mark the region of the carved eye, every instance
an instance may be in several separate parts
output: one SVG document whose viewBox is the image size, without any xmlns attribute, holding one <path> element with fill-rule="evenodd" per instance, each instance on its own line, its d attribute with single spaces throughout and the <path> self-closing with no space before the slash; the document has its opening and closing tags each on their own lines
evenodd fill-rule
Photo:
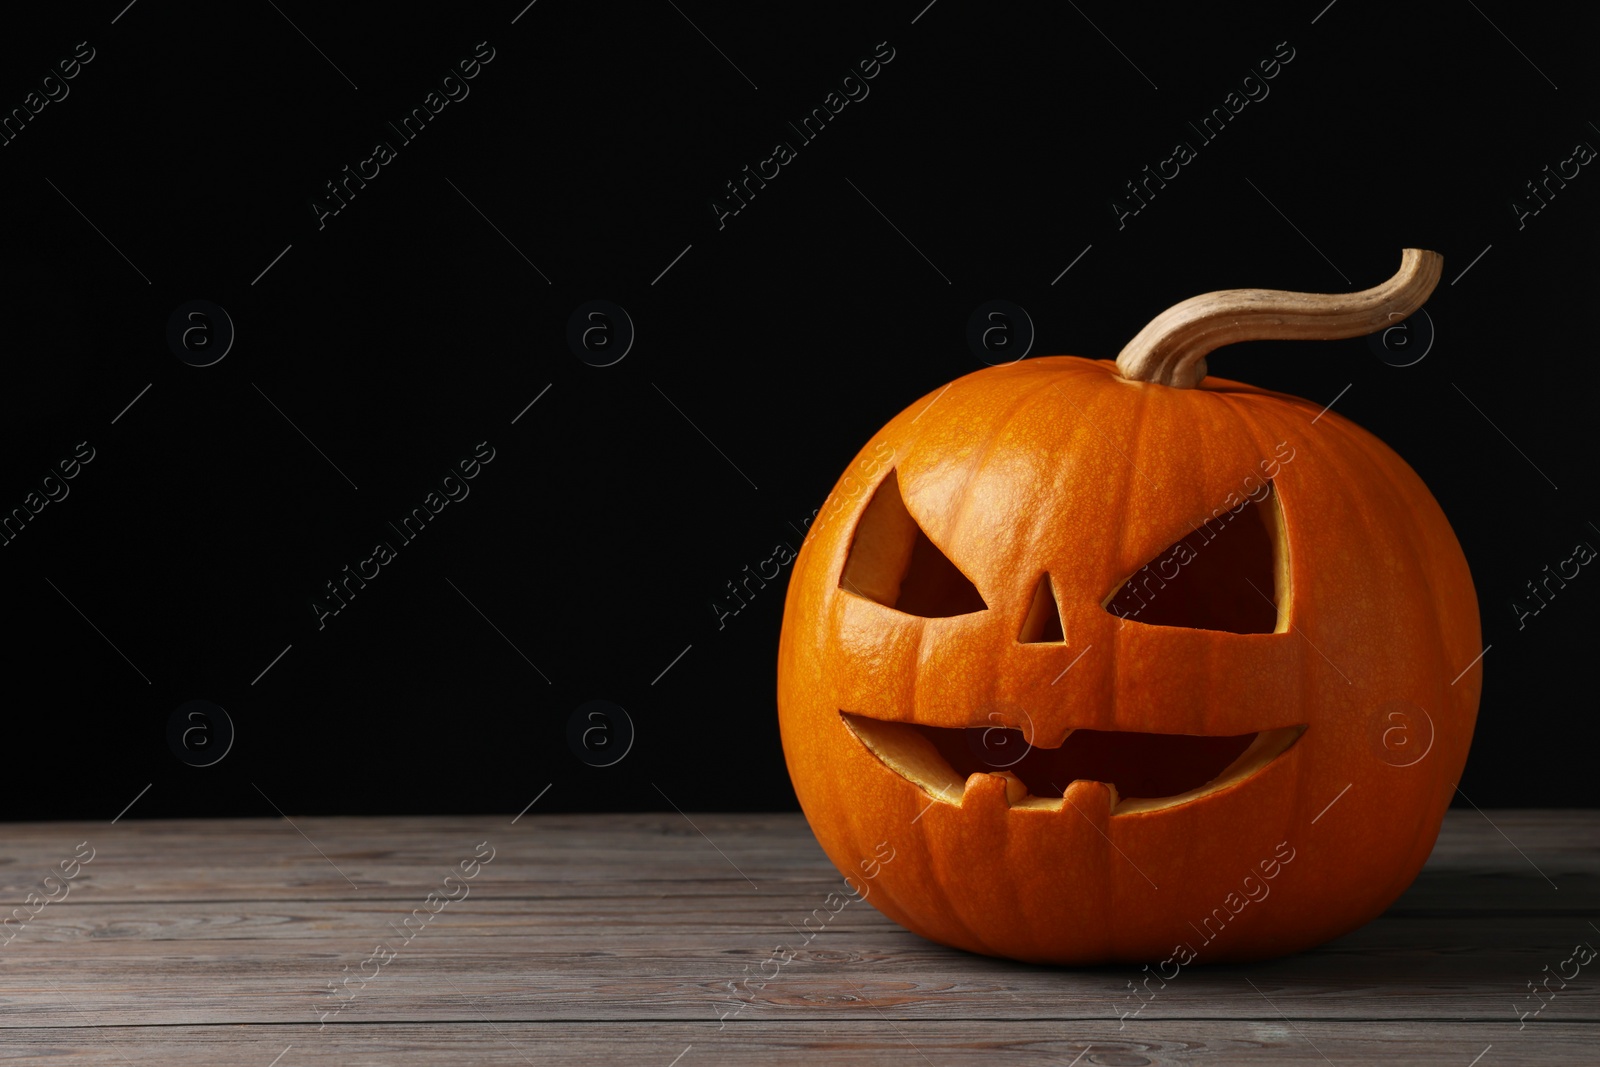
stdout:
<svg viewBox="0 0 1600 1067">
<path fill-rule="evenodd" d="M 1277 495 L 1270 481 L 1258 501 L 1250 497 L 1233 511 L 1218 509 L 1205 524 L 1166 548 L 1127 579 L 1105 600 L 1104 609 L 1124 619 L 1141 624 L 1192 628 L 1239 633 L 1275 633 L 1288 603 L 1287 553 Z"/>
<path fill-rule="evenodd" d="M 841 589 L 908 614 L 931 618 L 943 618 L 984 610 L 988 607 L 972 581 L 930 540 L 906 507 L 899 487 L 897 471 L 890 471 L 861 515 L 839 583 Z"/>
</svg>

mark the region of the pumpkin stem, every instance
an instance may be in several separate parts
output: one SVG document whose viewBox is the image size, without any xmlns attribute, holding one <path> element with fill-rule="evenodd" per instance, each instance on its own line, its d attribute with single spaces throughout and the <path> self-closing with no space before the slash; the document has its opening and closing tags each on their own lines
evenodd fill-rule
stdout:
<svg viewBox="0 0 1600 1067">
<path fill-rule="evenodd" d="M 1437 252 L 1408 248 L 1403 250 L 1401 267 L 1393 277 L 1375 287 L 1349 294 L 1321 294 L 1259 289 L 1237 289 L 1207 293 L 1184 300 L 1158 315 L 1128 343 L 1115 360 L 1119 371 L 1126 379 L 1185 388 L 1197 386 L 1206 374 L 1205 355 L 1225 345 L 1248 340 L 1342 339 L 1373 333 L 1407 317 L 1423 305 L 1441 277 L 1442 257 Z"/>
</svg>

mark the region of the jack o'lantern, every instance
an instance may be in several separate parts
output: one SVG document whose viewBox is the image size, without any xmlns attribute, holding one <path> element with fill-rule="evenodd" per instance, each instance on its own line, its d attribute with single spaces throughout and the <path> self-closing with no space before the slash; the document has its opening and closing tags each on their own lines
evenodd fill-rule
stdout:
<svg viewBox="0 0 1600 1067">
<path fill-rule="evenodd" d="M 804 813 L 827 855 L 884 914 L 926 938 L 972 951 L 1038 962 L 1241 960 L 1300 951 L 1375 918 L 1410 884 L 1429 854 L 1468 752 L 1481 686 L 1479 614 L 1468 566 L 1445 516 L 1418 476 L 1381 441 L 1331 410 L 1301 399 L 1205 375 L 1205 355 L 1237 340 L 1350 338 L 1392 325 L 1421 306 L 1440 276 L 1440 256 L 1408 248 L 1396 277 L 1368 291 L 1336 295 L 1238 289 L 1191 298 L 1156 317 L 1113 361 L 1049 356 L 983 369 L 915 402 L 867 442 L 858 475 L 841 478 L 801 547 L 787 593 L 778 663 L 778 704 L 786 762 Z"/>
</svg>

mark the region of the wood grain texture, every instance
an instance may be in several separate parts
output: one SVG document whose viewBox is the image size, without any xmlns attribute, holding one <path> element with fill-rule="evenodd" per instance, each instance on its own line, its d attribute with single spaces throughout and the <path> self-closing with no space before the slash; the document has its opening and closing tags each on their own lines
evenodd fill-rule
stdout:
<svg viewBox="0 0 1600 1067">
<path fill-rule="evenodd" d="M 1599 960 L 1565 983 L 1553 977 L 1541 1011 L 1527 988 L 1555 972 L 1578 942 L 1600 943 L 1600 813 L 1542 811 L 1452 812 L 1418 883 L 1379 921 L 1314 951 L 1258 965 L 1193 967 L 1137 998 L 1138 967 L 1062 970 L 973 956 L 915 938 L 860 901 L 847 904 L 764 985 L 730 986 L 757 975 L 777 945 L 801 946 L 798 924 L 842 884 L 798 815 L 641 815 L 401 818 L 25 824 L 0 827 L 0 901 L 26 915 L 25 898 L 86 840 L 95 852 L 62 898 L 13 926 L 0 953 L 0 1063 L 230 1063 L 291 1064 L 436 1062 L 669 1064 L 691 1044 L 682 1062 L 959 1063 L 991 1054 L 1022 1063 L 1083 1064 L 1375 1061 L 1466 1065 L 1492 1044 L 1482 1063 L 1581 1061 L 1600 1041 Z M 445 877 L 492 848 L 492 857 L 439 904 Z M 328 989 L 364 969 L 341 1008 Z M 394 957 L 372 963 L 379 943 Z"/>
<path fill-rule="evenodd" d="M 406 1067 L 444 1063 L 505 1067 L 556 1064 L 584 1067 L 701 1067 L 712 1063 L 856 1067 L 862 1064 L 955 1065 L 1000 1063 L 1012 1067 L 1128 1067 L 1196 1063 L 1290 1067 L 1388 1063 L 1433 1067 L 1475 1067 L 1521 1063 L 1593 1063 L 1593 1027 L 1559 1024 L 1542 1027 L 1537 1036 L 1503 1034 L 1489 1027 L 1431 1022 L 1353 1026 L 1295 1022 L 1169 1022 L 1127 1027 L 1021 1022 L 1000 1026 L 980 1021 L 932 1021 L 913 1025 L 881 1020 L 797 1026 L 762 1023 L 742 1024 L 722 1032 L 690 1024 L 476 1023 L 449 1027 L 406 1024 L 378 1027 L 330 1027 L 322 1033 L 289 1026 L 187 1027 L 149 1031 L 108 1029 L 71 1034 L 41 1028 L 10 1032 L 0 1046 L 0 1065 L 20 1063 L 66 1067 L 143 1067 L 149 1065 L 221 1064 L 255 1067 Z"/>
</svg>

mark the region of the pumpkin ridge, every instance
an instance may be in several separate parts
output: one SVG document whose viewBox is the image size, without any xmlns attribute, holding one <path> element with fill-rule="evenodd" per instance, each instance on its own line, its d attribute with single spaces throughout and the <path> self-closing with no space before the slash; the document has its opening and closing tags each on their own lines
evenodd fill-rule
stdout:
<svg viewBox="0 0 1600 1067">
<path fill-rule="evenodd" d="M 1427 592 L 1434 595 L 1429 600 L 1429 620 L 1434 624 L 1426 634 L 1433 648 L 1435 663 L 1442 672 L 1448 673 L 1452 650 L 1446 648 L 1441 609 L 1430 549 L 1434 537 L 1416 508 L 1406 503 L 1415 497 L 1401 482 L 1402 471 L 1395 463 L 1404 464 L 1404 460 L 1353 421 L 1339 416 L 1331 422 L 1334 429 L 1342 435 L 1348 447 L 1359 452 L 1367 461 L 1365 465 L 1382 479 L 1392 497 L 1392 505 L 1408 535 L 1402 540 L 1411 565 Z M 1414 471 L 1410 471 L 1411 477 L 1421 481 Z"/>
<path fill-rule="evenodd" d="M 1443 602 L 1447 594 L 1438 587 L 1431 547 L 1434 538 L 1415 509 L 1405 503 L 1414 497 L 1403 483 L 1406 472 L 1420 485 L 1422 480 L 1399 455 L 1353 420 L 1338 416 L 1331 422 L 1335 430 L 1375 468 L 1393 495 L 1395 510 L 1403 516 L 1409 536 L 1406 540 L 1415 570 L 1428 594 L 1429 620 L 1433 625 L 1424 628 L 1435 653 L 1435 664 L 1442 672 L 1439 680 L 1450 671 L 1454 650 L 1446 647 Z M 1416 812 L 1408 852 L 1411 859 L 1409 867 L 1399 868 L 1383 893 L 1374 898 L 1392 902 L 1402 894 L 1431 852 L 1438 835 L 1435 812 Z M 1453 538 L 1447 518 L 1435 503 L 1436 517 Z M 1475 709 L 1465 716 L 1470 720 L 1460 732 L 1469 736 L 1476 717 Z M 1444 695 L 1453 715 L 1458 714 L 1449 693 L 1449 687 L 1445 687 Z M 1460 655 L 1464 660 L 1475 654 L 1464 650 Z M 1448 793 L 1438 814 L 1442 819 L 1442 808 L 1448 806 Z M 1469 570 L 1466 579 L 1470 582 L 1470 569 L 1463 558 L 1460 562 Z M 1440 723 L 1433 723 L 1434 732 L 1443 729 Z"/>
<path fill-rule="evenodd" d="M 952 879 L 948 873 L 950 868 L 940 860 L 942 851 L 937 842 L 930 840 L 931 827 L 926 822 L 919 826 L 921 852 L 929 857 L 932 877 L 942 891 L 938 894 L 929 894 L 936 902 L 939 910 L 947 921 L 958 927 L 967 937 L 970 945 L 979 946 L 970 950 L 993 955 L 1004 955 L 991 944 L 967 920 L 958 903 L 963 897 L 959 877 Z"/>
<path fill-rule="evenodd" d="M 1053 378 L 1047 378 L 1034 388 L 1026 390 L 1009 405 L 1003 418 L 992 418 L 991 428 L 982 445 L 974 448 L 965 473 L 960 482 L 960 497 L 953 515 L 946 524 L 946 532 L 959 528 L 971 496 L 969 491 L 974 480 L 988 458 L 995 442 L 1002 436 L 1012 419 L 1039 393 L 1054 385 Z M 919 668 L 911 686 L 912 709 L 925 707 L 922 697 L 921 666 L 928 660 L 929 622 L 924 620 L 918 635 L 916 661 Z M 935 542 L 935 546 L 955 563 L 955 558 L 950 549 Z M 927 523 L 913 512 L 912 517 L 927 534 Z M 997 696 L 992 687 L 985 698 L 992 703 Z M 907 511 L 911 512 L 911 502 L 903 495 Z M 962 573 L 976 585 L 974 578 L 963 569 Z M 944 536 L 948 545 L 950 537 Z M 985 604 L 991 599 L 985 596 Z"/>
<path fill-rule="evenodd" d="M 1132 473 L 1149 481 L 1148 477 L 1129 454 L 1095 420 L 1103 416 L 1096 409 L 1095 400 L 1115 414 L 1107 422 L 1120 422 L 1119 402 L 1123 399 L 1114 388 L 1098 389 L 1080 405 L 1061 391 L 1059 381 L 1052 383 L 1054 391 L 1073 411 L 1078 423 L 1063 445 L 1063 450 L 1073 455 L 1080 455 L 1085 451 L 1079 441 L 1089 438 L 1090 430 L 1125 462 Z M 1125 435 L 1137 443 L 1149 397 L 1141 391 L 1128 418 L 1132 425 L 1132 432 Z M 1103 709 L 1101 726 L 1122 722 L 1117 690 L 1113 686 Z M 1117 495 L 1111 508 L 1125 510 L 1131 491 L 1132 478 L 1110 481 Z M 1109 664 L 1101 669 L 1103 674 L 1115 677 L 1119 671 L 1118 641 L 1105 641 L 1104 655 L 1109 657 Z M 1094 366 L 1106 365 L 1105 376 L 1095 381 L 1095 385 L 1112 384 L 1115 365 L 1109 361 L 1097 361 Z M 1124 540 L 1112 533 L 1112 559 L 1120 559 L 1125 553 Z M 1081 484 L 1082 475 L 1075 470 L 1073 480 Z"/>
<path fill-rule="evenodd" d="M 1353 420 L 1339 416 L 1332 424 L 1345 434 L 1346 441 L 1367 455 L 1392 492 L 1396 507 L 1411 532 L 1410 542 L 1423 582 L 1436 597 L 1440 591 L 1435 588 L 1435 575 L 1431 573 L 1433 556 L 1429 551 L 1435 532 L 1422 522 L 1418 511 L 1406 504 L 1415 496 L 1415 487 L 1423 485 L 1420 477 L 1399 455 Z M 1446 636 L 1443 627 L 1436 627 L 1429 635 L 1435 638 L 1439 666 L 1448 673 L 1455 650 L 1445 647 Z M 1444 621 L 1442 606 L 1434 599 L 1430 599 L 1431 612 L 1435 623 Z M 1454 537 L 1448 519 L 1435 503 L 1435 516 Z M 1467 656 L 1477 655 L 1469 649 L 1462 649 Z M 1412 487 L 1402 484 L 1408 480 L 1413 482 Z M 1470 582 L 1470 566 L 1467 576 Z"/>
<path fill-rule="evenodd" d="M 1139 394 L 1130 417 L 1130 436 L 1136 445 L 1143 437 L 1143 428 L 1150 401 L 1149 388 L 1139 389 Z M 1115 639 L 1109 642 L 1108 654 L 1110 658 L 1109 671 L 1112 677 L 1119 677 L 1122 671 L 1122 642 Z M 1112 685 L 1109 713 L 1110 723 L 1123 722 L 1123 701 L 1119 687 Z M 1129 531 L 1123 526 L 1115 540 L 1115 550 L 1111 558 L 1120 560 L 1128 556 Z M 1122 481 L 1116 508 L 1125 514 L 1131 494 L 1131 479 Z M 1141 476 L 1149 480 L 1132 456 L 1125 456 L 1130 467 Z M 1126 626 L 1120 619 L 1117 625 L 1118 633 Z M 1115 403 L 1115 393 L 1107 398 L 1111 403 Z M 1153 487 L 1159 492 L 1160 485 L 1152 482 Z"/>
<path fill-rule="evenodd" d="M 966 507 L 972 482 L 988 458 L 996 440 L 1004 433 L 1007 426 L 1032 398 L 1055 384 L 1055 368 L 1050 368 L 1050 374 L 1041 370 L 1042 380 L 1031 388 L 1026 388 L 1006 407 L 1004 417 L 990 416 L 990 430 L 982 444 L 975 447 L 960 483 L 960 499 L 954 513 L 946 522 L 940 537 L 946 544 L 933 543 L 955 563 L 955 557 L 948 547 L 947 530 L 958 528 Z M 919 841 L 924 851 L 934 862 L 931 873 L 943 892 L 931 895 L 946 920 L 959 928 L 979 951 L 992 955 L 1005 954 L 984 938 L 955 903 L 961 894 L 950 891 L 960 885 L 960 872 L 947 870 L 937 860 L 940 851 L 929 838 L 930 824 L 926 817 L 935 815 L 930 810 L 918 823 Z M 922 699 L 921 668 L 928 658 L 927 646 L 930 636 L 929 620 L 921 619 L 917 638 L 916 669 L 909 688 L 913 711 L 925 705 Z M 927 522 L 913 512 L 910 498 L 902 495 L 907 510 L 932 542 L 933 536 L 927 533 Z M 916 909 L 906 908 L 889 892 L 890 900 L 910 915 Z M 963 569 L 962 573 L 976 585 L 974 578 Z M 968 378 L 985 373 L 979 370 Z"/>
</svg>

